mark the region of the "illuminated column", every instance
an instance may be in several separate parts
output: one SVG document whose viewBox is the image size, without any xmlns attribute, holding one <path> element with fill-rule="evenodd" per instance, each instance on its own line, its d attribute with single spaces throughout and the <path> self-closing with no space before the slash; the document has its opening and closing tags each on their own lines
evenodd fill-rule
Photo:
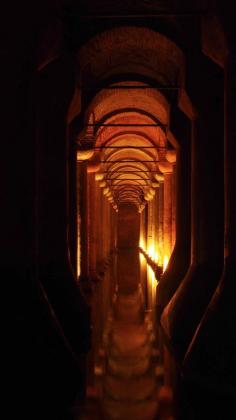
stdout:
<svg viewBox="0 0 236 420">
<path fill-rule="evenodd" d="M 96 256 L 96 270 L 97 272 L 99 258 L 99 254 L 100 238 L 99 227 L 100 229 L 100 218 L 101 206 L 100 201 L 101 189 L 98 181 L 95 181 L 95 193 L 94 200 L 96 204 L 96 221 L 95 226 L 96 246 L 95 250 Z"/>
<path fill-rule="evenodd" d="M 99 262 L 100 264 L 103 262 L 104 256 L 104 231 L 103 227 L 104 223 L 105 203 L 105 198 L 103 192 L 103 188 L 101 191 L 101 206 L 100 223 L 100 257 Z"/>
<path fill-rule="evenodd" d="M 160 261 L 160 265 L 163 265 L 164 253 L 164 242 L 163 227 L 163 223 L 164 195 L 164 177 L 162 174 L 158 174 L 159 185 L 158 194 L 158 240 L 159 252 L 160 256 L 159 257 Z"/>
<path fill-rule="evenodd" d="M 100 190 L 98 182 L 102 180 L 103 176 L 98 172 L 100 168 L 100 163 L 88 161 L 87 166 L 87 176 L 88 180 L 87 184 L 88 208 L 88 234 L 88 243 L 89 257 L 88 255 L 89 263 L 89 275 L 93 277 L 95 275 L 97 268 L 97 259 L 98 237 L 98 228 L 99 223 L 98 219 L 100 210 L 99 207 L 99 194 Z"/>
<path fill-rule="evenodd" d="M 87 167 L 87 162 L 85 161 L 79 164 L 78 173 L 79 171 L 79 192 L 80 190 L 79 199 L 80 226 L 80 271 L 81 277 L 85 280 L 88 276 L 89 253 L 88 244 L 88 216 L 89 218 L 88 209 L 88 200 Z"/>
<path fill-rule="evenodd" d="M 172 248 L 172 165 L 168 162 L 160 162 L 158 166 L 161 171 L 164 175 L 164 192 L 163 225 L 164 247 L 164 254 L 163 265 L 165 269 L 170 257 Z"/>
<path fill-rule="evenodd" d="M 112 244 L 111 246 L 114 251 L 117 245 L 117 210 L 115 206 L 115 202 L 114 204 L 113 202 L 111 210 L 112 214 L 112 227 L 111 231 L 112 237 Z"/>
<path fill-rule="evenodd" d="M 147 209 L 147 253 L 152 260 L 154 256 L 153 231 L 153 200 L 149 201 L 148 200 Z M 148 309 L 152 309 L 152 276 L 153 272 L 151 268 L 147 265 L 147 305 Z"/>
<path fill-rule="evenodd" d="M 146 250 L 146 232 L 145 217 L 146 207 L 148 206 L 145 206 L 142 210 L 140 214 L 140 238 L 139 245 L 145 252 Z"/>
<path fill-rule="evenodd" d="M 173 250 L 175 245 L 176 239 L 176 164 L 173 164 L 173 170 L 172 189 L 172 252 Z"/>
<path fill-rule="evenodd" d="M 172 173 L 165 173 L 164 176 L 164 221 L 163 225 L 164 231 L 164 265 L 168 262 L 171 254 L 172 244 Z"/>
<path fill-rule="evenodd" d="M 105 221 L 106 231 L 106 246 L 105 253 L 105 257 L 106 259 L 108 255 L 110 248 L 109 250 L 110 240 L 110 206 L 109 202 L 106 197 L 106 217 Z"/>
<path fill-rule="evenodd" d="M 173 175 L 172 178 L 172 190 L 171 188 L 172 194 L 172 239 L 171 248 L 173 252 L 176 238 L 176 151 L 174 150 L 168 150 L 166 156 L 167 161 L 172 164 Z"/>
<path fill-rule="evenodd" d="M 108 239 L 109 221 L 109 209 L 108 207 L 109 205 L 106 197 L 104 197 L 104 215 L 103 222 L 104 240 L 104 251 L 103 255 L 104 261 L 107 256 L 108 250 Z"/>
<path fill-rule="evenodd" d="M 78 162 L 77 167 L 77 173 L 78 195 L 77 200 L 78 198 L 77 206 L 80 217 L 77 218 L 79 223 L 78 228 L 79 229 L 78 236 L 79 241 L 80 239 L 80 244 L 78 244 L 78 250 L 80 247 L 80 266 L 77 271 L 80 271 L 81 278 L 84 280 L 88 279 L 89 271 L 89 234 L 90 236 L 89 227 L 89 219 L 90 215 L 89 213 L 90 209 L 89 204 L 90 199 L 89 194 L 89 182 L 88 173 L 90 173 L 90 165 L 91 165 L 88 161 L 94 154 L 94 149 L 90 149 L 86 150 L 77 150 L 77 158 Z"/>
<path fill-rule="evenodd" d="M 154 225 L 153 229 L 154 238 L 155 252 L 154 259 L 157 264 L 160 263 L 159 235 L 159 189 L 160 185 L 158 182 L 158 187 L 156 187 L 156 193 L 154 199 L 153 198 L 154 204 L 153 202 L 154 208 Z"/>
<path fill-rule="evenodd" d="M 103 261 L 107 258 L 109 250 L 110 241 L 109 240 L 110 234 L 109 236 L 110 222 L 110 208 L 109 210 L 110 204 L 107 198 L 109 194 L 109 190 L 107 187 L 103 189 L 102 207 L 103 205 L 102 214 L 102 261 Z"/>
<path fill-rule="evenodd" d="M 147 251 L 150 257 L 152 258 L 154 257 L 154 253 L 153 232 L 153 200 L 152 200 L 148 202 L 147 211 L 148 209 L 148 213 L 147 232 Z"/>
<path fill-rule="evenodd" d="M 164 308 L 174 294 L 189 268 L 190 260 L 191 234 L 190 229 L 190 167 L 191 129 L 191 124 L 184 114 L 176 108 L 175 111 L 175 119 L 178 123 L 177 129 L 180 136 L 178 139 L 178 144 L 176 148 L 176 205 L 176 239 L 174 248 L 169 262 L 168 267 L 162 276 L 157 287 L 157 315 L 159 319 Z"/>
<path fill-rule="evenodd" d="M 103 252 L 102 249 L 102 234 L 103 212 L 103 191 L 102 187 L 103 183 L 99 183 L 99 186 L 97 200 L 98 198 L 97 205 L 97 238 L 98 242 L 97 247 L 97 270 L 99 270 L 101 265 Z"/>
<path fill-rule="evenodd" d="M 88 217 L 89 217 L 88 227 L 89 239 L 89 274 L 93 276 L 95 274 L 96 270 L 96 258 L 97 236 L 96 228 L 97 222 L 97 208 L 96 195 L 95 174 L 93 173 L 89 173 L 88 176 L 88 187 L 89 203 L 89 207 L 88 209 L 89 213 Z"/>
</svg>

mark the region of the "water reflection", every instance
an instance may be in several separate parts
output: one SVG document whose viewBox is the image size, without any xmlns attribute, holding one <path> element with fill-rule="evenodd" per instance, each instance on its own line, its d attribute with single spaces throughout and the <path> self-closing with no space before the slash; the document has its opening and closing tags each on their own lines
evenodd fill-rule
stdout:
<svg viewBox="0 0 236 420">
<path fill-rule="evenodd" d="M 144 287 L 146 283 L 143 278 L 146 274 L 146 264 L 140 264 L 140 258 L 138 249 L 119 249 L 117 255 L 117 268 L 115 294 L 104 336 L 104 374 L 102 378 L 102 405 L 104 414 L 107 419 L 126 420 L 130 417 L 139 420 L 151 420 L 155 418 L 158 407 L 157 388 L 153 356 L 156 352 L 154 348 L 155 344 L 155 337 L 153 333 L 152 312 L 146 310 L 146 298 L 147 292 Z"/>
</svg>

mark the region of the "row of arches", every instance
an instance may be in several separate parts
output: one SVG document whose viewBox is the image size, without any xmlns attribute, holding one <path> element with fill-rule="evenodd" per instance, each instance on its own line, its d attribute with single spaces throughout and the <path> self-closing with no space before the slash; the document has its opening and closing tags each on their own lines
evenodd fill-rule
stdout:
<svg viewBox="0 0 236 420">
<path fill-rule="evenodd" d="M 2 232 L 2 275 L 16 292 L 13 302 L 16 323 L 12 333 L 20 344 L 18 354 L 12 359 L 13 373 L 21 390 L 21 377 L 27 376 L 29 384 L 34 383 L 34 389 L 26 386 L 20 396 L 22 406 L 27 405 L 26 394 L 38 405 L 40 395 L 44 403 L 54 406 L 58 399 L 69 405 L 78 389 L 83 400 L 86 386 L 85 355 L 90 350 L 92 294 L 94 283 L 102 279 L 109 261 L 108 254 L 116 244 L 117 209 L 127 205 L 140 212 L 141 230 L 146 239 L 153 234 L 160 243 L 158 217 L 166 225 L 167 239 L 163 241 L 162 260 L 168 253 L 169 263 L 157 286 L 154 308 L 168 347 L 167 370 L 175 363 L 175 372 L 181 372 L 194 391 L 183 400 L 191 402 L 194 413 L 201 411 L 196 396 L 203 389 L 204 399 L 220 395 L 214 411 L 224 410 L 225 401 L 232 402 L 234 373 L 233 282 L 235 267 L 235 194 L 234 135 L 235 59 L 232 17 L 225 12 L 223 5 L 216 15 L 193 16 L 192 27 L 177 16 L 165 26 L 157 17 L 156 23 L 132 24 L 124 17 L 116 24 L 101 20 L 88 30 L 78 17 L 82 29 L 70 33 L 65 19 L 60 21 L 61 6 L 56 3 L 57 17 L 46 23 L 33 13 L 35 25 L 23 25 L 26 14 L 22 17 L 18 37 L 9 37 L 10 48 L 6 49 L 11 70 L 6 76 L 6 116 L 3 129 L 6 142 L 7 185 L 5 197 L 5 225 Z M 176 191 L 176 218 L 164 219 L 165 206 L 175 214 L 173 191 Z M 100 292 L 95 299 L 105 302 L 100 318 L 106 315 L 106 296 Z M 165 194 L 170 197 L 170 185 L 175 185 L 172 189 L 172 203 L 165 201 Z M 110 287 L 105 279 L 103 291 Z M 215 382 L 221 391 L 215 393 Z"/>
</svg>

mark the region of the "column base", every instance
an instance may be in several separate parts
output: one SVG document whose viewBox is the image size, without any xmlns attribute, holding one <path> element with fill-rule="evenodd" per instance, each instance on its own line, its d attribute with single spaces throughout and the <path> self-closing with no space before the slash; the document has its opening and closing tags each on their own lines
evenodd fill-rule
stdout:
<svg viewBox="0 0 236 420">
<path fill-rule="evenodd" d="M 235 303 L 234 286 L 236 275 L 236 263 L 230 260 L 226 261 L 225 269 L 220 284 L 215 292 L 211 301 L 185 357 L 183 365 L 183 369 L 185 381 L 193 386 L 204 389 L 204 394 L 211 396 L 216 400 L 215 405 L 219 403 L 218 398 L 224 401 L 235 401 L 236 395 L 235 379 L 236 373 L 236 339 L 235 316 Z"/>
<path fill-rule="evenodd" d="M 183 359 L 197 327 L 216 288 L 220 277 L 220 266 L 209 265 L 208 263 L 203 263 L 200 265 L 191 265 L 189 270 L 172 299 L 166 307 L 161 318 L 161 324 L 163 329 L 171 343 L 176 358 L 181 363 Z"/>
<path fill-rule="evenodd" d="M 179 286 L 187 271 L 189 266 L 190 260 L 190 252 L 186 249 L 175 246 L 174 250 L 171 256 L 168 266 L 166 270 L 162 276 L 156 290 L 156 311 L 157 319 L 160 320 L 163 311 L 165 307 L 169 302 L 172 297 Z"/>
</svg>

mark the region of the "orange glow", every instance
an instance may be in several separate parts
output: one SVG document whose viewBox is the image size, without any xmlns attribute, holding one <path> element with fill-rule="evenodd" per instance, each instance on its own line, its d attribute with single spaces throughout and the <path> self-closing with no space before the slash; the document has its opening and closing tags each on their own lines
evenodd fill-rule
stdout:
<svg viewBox="0 0 236 420">
<path fill-rule="evenodd" d="M 160 258 L 159 257 L 159 253 L 156 246 L 153 244 L 151 245 L 150 245 L 147 251 L 147 253 L 152 260 L 157 264 L 158 263 Z"/>
<path fill-rule="evenodd" d="M 77 153 L 77 160 L 80 161 L 85 161 L 91 158 L 94 154 L 94 149 L 90 149 L 88 150 L 79 150 Z"/>
<path fill-rule="evenodd" d="M 80 268 L 81 252 L 80 248 L 80 244 L 78 242 L 77 247 L 77 277 L 81 276 L 80 275 L 81 270 Z"/>
<path fill-rule="evenodd" d="M 141 266 L 142 268 L 144 266 L 145 262 L 145 258 L 141 252 L 139 254 L 139 258 Z"/>
<path fill-rule="evenodd" d="M 149 246 L 148 249 L 147 254 L 148 252 L 149 257 L 153 260 L 154 260 L 154 253 L 155 255 L 154 245 L 153 244 Z"/>
<path fill-rule="evenodd" d="M 156 286 L 157 282 L 153 269 L 149 266 L 147 266 L 148 277 L 148 281 L 149 281 L 151 287 L 154 288 L 152 287 Z"/>
<path fill-rule="evenodd" d="M 164 257 L 163 266 L 163 271 L 165 271 L 167 267 L 169 260 L 168 256 L 165 255 Z"/>
<path fill-rule="evenodd" d="M 98 173 L 96 173 L 95 176 L 95 180 L 98 181 L 102 181 L 104 178 L 104 174 L 100 172 Z"/>
<path fill-rule="evenodd" d="M 109 188 L 107 187 L 106 186 L 103 190 L 103 194 L 105 195 L 109 194 Z"/>
<path fill-rule="evenodd" d="M 148 265 L 147 264 L 147 269 L 148 287 L 148 294 L 149 298 L 148 299 L 149 303 L 148 305 L 151 309 L 155 305 L 156 297 L 156 287 L 158 283 L 154 272 L 152 268 Z"/>
<path fill-rule="evenodd" d="M 143 249 L 144 250 L 145 249 L 143 236 L 141 234 L 139 242 L 139 247 Z"/>
<path fill-rule="evenodd" d="M 155 263 L 158 263 L 159 261 L 159 255 L 158 251 L 155 251 L 154 255 L 154 259 Z"/>
</svg>

